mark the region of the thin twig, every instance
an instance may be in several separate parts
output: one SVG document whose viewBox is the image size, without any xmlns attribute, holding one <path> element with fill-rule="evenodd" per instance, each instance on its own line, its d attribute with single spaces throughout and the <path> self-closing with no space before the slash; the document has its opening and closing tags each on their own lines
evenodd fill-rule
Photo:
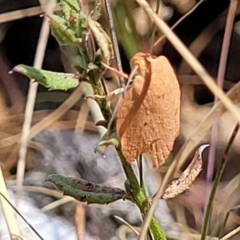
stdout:
<svg viewBox="0 0 240 240">
<path fill-rule="evenodd" d="M 225 10 L 202 31 L 194 41 L 193 41 L 189 47 L 189 49 L 193 54 L 194 56 L 199 57 L 204 50 L 209 44 L 213 39 L 217 32 L 219 32 L 222 28 L 226 21 L 226 18 L 227 10 Z M 179 75 L 180 74 L 191 74 L 192 71 L 191 68 L 185 60 L 183 58 L 183 60 L 178 70 Z M 236 14 L 240 14 L 240 6 L 239 4 L 237 10 Z"/>
<path fill-rule="evenodd" d="M 132 226 L 126 221 L 122 218 L 118 216 L 114 215 L 114 217 L 120 221 L 120 222 L 124 224 L 128 227 L 130 228 L 128 229 L 130 229 L 137 235 L 139 235 L 139 232 Z"/>
<path fill-rule="evenodd" d="M 171 27 L 171 30 L 175 29 L 181 22 L 195 11 L 204 0 L 201 0 L 197 3 L 184 15 Z M 166 39 L 166 36 L 164 35 L 162 36 L 154 43 L 153 47 L 155 47 L 165 39 Z"/>
<path fill-rule="evenodd" d="M 223 87 L 223 84 L 226 70 L 226 66 L 229 50 L 231 35 L 233 27 L 234 22 L 234 18 L 236 13 L 238 2 L 237 0 L 231 0 L 228 13 L 226 25 L 225 30 L 222 47 L 219 66 L 218 69 L 217 81 L 217 85 L 221 88 Z M 206 182 L 207 182 L 205 190 L 205 204 L 206 206 L 207 202 L 209 195 L 208 183 L 212 181 L 214 169 L 216 150 L 216 144 L 218 137 L 217 121 L 213 126 L 211 130 L 210 141 L 210 145 L 208 158 L 207 171 Z M 215 95 L 214 101 L 215 105 L 218 100 L 218 98 Z"/>
<path fill-rule="evenodd" d="M 1 191 L 0 193 L 1 197 L 3 197 L 7 202 L 14 210 L 24 221 L 32 230 L 39 238 L 39 239 L 44 240 L 41 236 L 35 229 L 24 217 L 18 210 L 7 198 L 4 194 L 3 195 Z"/>
<path fill-rule="evenodd" d="M 110 0 L 104 0 L 105 2 L 106 9 L 108 18 L 108 23 L 109 23 L 111 39 L 113 44 L 114 53 L 116 58 L 117 65 L 117 69 L 122 72 L 123 71 L 122 67 L 120 54 L 119 50 L 118 43 L 115 30 L 113 17 L 112 12 L 111 5 L 109 1 Z M 119 77 L 120 81 L 120 86 L 123 88 L 125 86 L 125 82 L 122 76 Z"/>
<path fill-rule="evenodd" d="M 80 86 L 78 86 L 74 92 L 68 97 L 66 101 L 61 104 L 58 108 L 51 113 L 45 117 L 39 122 L 33 126 L 30 130 L 29 139 L 33 138 L 35 136 L 43 130 L 49 126 L 56 121 L 72 107 L 82 96 L 82 90 Z M 18 135 L 11 136 L 7 138 L 0 140 L 0 143 L 1 147 L 5 147 L 13 144 L 19 141 L 20 137 L 20 134 L 16 134 Z"/>
<path fill-rule="evenodd" d="M 86 230 L 86 220 L 85 222 L 86 215 L 85 211 L 86 211 L 82 203 L 78 202 L 76 205 L 75 213 L 74 215 L 74 219 L 78 240 L 83 240 Z"/>
<path fill-rule="evenodd" d="M 20 143 L 20 147 L 18 163 L 17 168 L 17 193 L 19 194 L 20 191 L 22 186 L 24 175 L 26 161 L 27 145 L 28 140 L 31 126 L 32 118 L 35 102 L 37 92 L 38 84 L 34 82 L 35 83 L 31 82 L 30 85 L 28 93 L 26 106 L 25 115 Z M 34 62 L 34 67 L 39 68 L 41 68 L 44 57 L 46 47 L 48 39 L 49 33 L 49 27 L 48 20 L 44 17 L 41 29 L 38 43 L 35 57 Z M 56 4 L 56 0 L 52 0 L 48 3 L 46 11 L 49 15 L 50 14 L 54 11 Z"/>
<path fill-rule="evenodd" d="M 20 232 L 18 228 L 18 225 L 14 216 L 11 206 L 9 206 L 5 200 L 5 198 L 0 197 L 0 201 L 2 208 L 4 216 L 8 229 L 10 236 L 19 236 L 20 238 Z M 2 194 L 8 198 L 8 195 L 4 179 L 1 167 L 0 165 L 0 186 L 1 194 Z"/>
<path fill-rule="evenodd" d="M 110 130 L 115 119 L 121 103 L 123 95 L 124 96 L 126 92 L 126 91 L 130 85 L 134 77 L 134 76 L 138 70 L 138 67 L 134 67 L 134 68 L 131 72 L 130 76 L 129 76 L 127 84 L 124 88 L 124 89 L 123 93 L 119 96 L 119 98 L 115 107 L 112 115 L 110 120 L 109 121 L 108 126 L 108 130 Z"/>
<path fill-rule="evenodd" d="M 57 200 L 48 204 L 41 208 L 41 211 L 46 212 L 58 207 L 62 205 L 70 202 L 75 201 L 75 199 L 73 197 L 65 196 Z"/>
<path fill-rule="evenodd" d="M 75 132 L 76 134 L 80 134 L 84 129 L 85 128 L 85 124 L 87 121 L 88 116 L 89 114 L 89 110 L 88 105 L 84 102 L 81 106 L 80 110 L 79 108 L 79 113 L 77 118 L 75 128 Z"/>
<path fill-rule="evenodd" d="M 174 46 L 178 51 L 184 58 L 192 68 L 201 78 L 208 88 L 220 99 L 222 103 L 229 111 L 238 121 L 240 124 L 240 114 L 236 106 L 231 102 L 229 98 L 225 96 L 224 92 L 216 86 L 214 80 L 206 71 L 202 66 L 177 37 L 171 30 L 164 21 L 159 18 L 151 8 L 145 0 L 136 0 L 143 9 L 155 23 L 158 28 L 165 34 L 168 39 Z M 147 233 L 148 227 L 155 209 L 158 203 L 159 198 L 161 197 L 164 190 L 168 182 L 167 177 L 171 176 L 171 174 L 176 170 L 172 171 L 168 171 L 165 177 L 161 186 L 158 191 L 149 211 L 147 216 L 144 221 L 143 227 L 139 239 L 144 240 Z"/>
<path fill-rule="evenodd" d="M 157 30 L 155 23 L 154 25 L 153 23 L 151 27 L 149 27 L 153 30 L 152 31 L 150 39 L 150 53 L 153 54 L 153 50 L 155 37 Z M 159 15 L 162 5 L 161 0 L 157 0 L 156 3 L 156 9 L 155 11 L 157 15 Z"/>
<path fill-rule="evenodd" d="M 231 237 L 235 235 L 239 232 L 240 232 L 240 226 L 234 229 L 223 237 L 218 240 L 227 240 L 231 238 Z"/>
<path fill-rule="evenodd" d="M 33 16 L 38 15 L 46 11 L 47 7 L 47 5 L 43 5 L 41 6 L 33 7 L 25 9 L 22 9 L 14 11 L 4 13 L 0 14 L 0 24 L 3 23 L 11 21 L 16 20 L 27 17 L 29 17 Z M 56 4 L 55 11 L 61 10 L 60 9 L 60 5 L 58 4 Z"/>
<path fill-rule="evenodd" d="M 161 19 L 158 17 L 145 0 L 136 0 L 138 3 L 155 23 L 158 28 L 163 32 L 176 49 L 188 63 L 197 74 L 203 81 L 206 86 L 210 89 L 212 93 L 218 97 L 222 102 L 225 107 L 236 119 L 240 124 L 240 114 L 237 107 L 233 104 L 220 88 L 217 87 L 215 82 L 214 80 L 210 75 L 197 60 L 189 51 L 187 48 L 180 40 L 171 30 L 167 24 Z"/>
<path fill-rule="evenodd" d="M 209 225 L 209 223 L 212 211 L 214 198 L 216 193 L 217 187 L 220 181 L 226 165 L 229 152 L 232 145 L 237 135 L 239 129 L 239 125 L 238 122 L 234 129 L 230 138 L 227 146 L 223 154 L 223 156 L 215 178 L 213 184 L 206 210 L 204 218 L 204 221 L 202 229 L 201 240 L 205 240 L 206 238 L 207 233 Z"/>
<path fill-rule="evenodd" d="M 62 198 L 62 193 L 61 193 L 58 191 L 50 189 L 45 187 L 33 186 L 25 186 L 24 184 L 23 189 L 23 191 L 35 192 L 42 193 L 47 195 L 52 196 L 56 198 Z M 17 187 L 13 186 L 12 186 L 8 188 L 15 190 L 17 189 Z"/>
</svg>

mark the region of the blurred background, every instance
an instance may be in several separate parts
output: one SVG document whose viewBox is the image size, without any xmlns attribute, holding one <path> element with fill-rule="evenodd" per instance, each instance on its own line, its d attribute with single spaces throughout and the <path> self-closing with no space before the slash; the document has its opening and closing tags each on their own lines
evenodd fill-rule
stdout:
<svg viewBox="0 0 240 240">
<path fill-rule="evenodd" d="M 65 106 L 64 102 L 74 91 L 60 92 L 51 92 L 39 85 L 33 115 L 32 128 L 30 132 L 31 138 L 28 144 L 24 178 L 24 185 L 18 202 L 20 211 L 45 239 L 112 239 L 136 239 L 136 235 L 121 221 L 115 217 L 116 215 L 137 227 L 141 225 L 141 215 L 131 202 L 118 201 L 108 206 L 88 206 L 74 201 L 57 193 L 44 180 L 48 174 L 55 173 L 82 178 L 95 182 L 123 188 L 124 176 L 114 150 L 110 146 L 105 157 L 93 152 L 98 139 L 98 135 L 87 106 L 82 97 L 77 98 L 72 106 Z M 45 12 L 48 0 L 28 0 L 22 1 L 0 0 L 0 162 L 9 191 L 10 199 L 14 202 L 16 198 L 16 178 L 19 153 L 19 142 L 21 137 L 24 114 L 29 84 L 29 79 L 17 74 L 8 73 L 17 64 L 33 65 L 43 19 L 40 15 Z M 162 36 L 145 13 L 134 1 L 124 0 L 111 0 L 115 24 L 124 72 L 130 73 L 129 60 L 135 53 L 140 51 L 167 56 L 177 73 L 181 89 L 181 133 L 175 144 L 172 156 L 174 156 L 186 139 L 188 139 L 213 105 L 214 97 L 187 65 L 182 58 L 167 40 L 163 38 L 157 42 Z M 217 75 L 227 13 L 230 1 L 224 0 L 220 1 L 214 0 L 199 1 L 191 0 L 164 0 L 160 8 L 159 14 L 171 27 L 197 4 L 200 5 L 176 26 L 174 31 L 193 53 L 215 79 Z M 181 238 L 172 237 L 172 239 L 199 239 L 203 218 L 203 211 L 206 205 L 204 194 L 206 188 L 207 150 L 203 154 L 204 164 L 203 171 L 188 191 L 172 200 L 160 201 L 156 214 L 166 233 L 181 234 Z M 240 224 L 240 218 L 238 214 L 240 165 L 239 161 L 240 147 L 240 136 L 238 135 L 230 153 L 227 166 L 217 193 L 209 234 L 216 236 L 225 234 Z M 240 79 L 240 7 L 238 6 L 233 29 L 223 89 L 228 92 Z M 62 72 L 72 70 L 65 50 L 59 47 L 53 36 L 49 35 L 43 63 L 43 69 Z M 218 132 L 216 162 L 214 168 L 214 175 L 236 122 L 227 111 L 218 121 Z M 154 194 L 170 162 L 154 172 L 146 162 L 146 181 L 149 187 L 150 194 Z M 0 211 L 0 239 L 8 239 L 7 227 Z M 119 86 L 113 74 L 109 72 L 106 78 L 106 83 L 110 90 Z M 21 220 L 19 224 L 23 232 L 24 239 L 37 239 Z M 108 23 L 104 11 L 99 23 L 109 32 Z M 231 212 L 225 228 L 221 229 L 223 218 L 229 211 Z M 149 0 L 148 3 L 154 8 L 157 4 L 155 0 Z M 61 112 L 57 118 L 54 114 L 60 108 Z M 84 0 L 83 4 L 87 5 L 93 1 Z M 235 235 L 232 239 L 239 239 L 239 235 Z M 209 136 L 201 141 L 209 141 Z M 58 2 L 55 11 L 59 10 Z M 47 187 L 52 192 L 46 192 Z"/>
</svg>

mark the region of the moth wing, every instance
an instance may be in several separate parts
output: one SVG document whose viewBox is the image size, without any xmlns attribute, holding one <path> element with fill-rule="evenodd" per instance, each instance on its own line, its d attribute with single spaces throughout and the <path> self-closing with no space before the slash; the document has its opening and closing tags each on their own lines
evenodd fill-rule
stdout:
<svg viewBox="0 0 240 240">
<path fill-rule="evenodd" d="M 178 81 L 172 67 L 166 57 L 161 56 L 154 60 L 156 61 L 151 65 L 152 73 L 151 84 L 148 93 L 144 102 L 147 106 L 145 112 L 149 111 L 149 126 L 147 130 L 144 134 L 146 138 L 146 149 L 143 151 L 152 158 L 154 167 L 162 165 L 165 161 L 173 147 L 174 142 L 179 133 L 180 123 L 180 119 L 179 115 L 180 111 L 180 91 Z"/>
<path fill-rule="evenodd" d="M 154 168 L 162 165 L 172 149 L 175 139 L 179 133 L 179 119 L 180 97 L 180 92 L 178 82 L 174 72 L 166 57 L 161 56 L 151 61 L 151 76 L 150 85 L 146 95 L 134 118 L 129 120 L 129 124 L 120 140 L 121 141 L 122 149 L 124 155 L 128 161 L 132 161 L 137 158 L 138 158 L 141 153 L 145 153 L 152 158 Z M 127 92 L 122 102 L 117 118 L 117 132 L 129 112 L 132 111 L 133 103 L 141 93 L 144 83 L 144 78 L 141 76 L 137 76 L 132 87 Z"/>
</svg>

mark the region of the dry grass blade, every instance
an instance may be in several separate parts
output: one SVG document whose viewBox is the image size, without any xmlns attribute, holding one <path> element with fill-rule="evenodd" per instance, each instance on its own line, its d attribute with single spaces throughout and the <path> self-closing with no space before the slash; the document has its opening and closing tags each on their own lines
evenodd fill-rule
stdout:
<svg viewBox="0 0 240 240">
<path fill-rule="evenodd" d="M 198 144 L 202 141 L 209 130 L 210 128 L 217 119 L 219 119 L 222 114 L 225 110 L 223 104 L 219 101 L 211 110 L 198 126 L 195 131 L 190 138 L 186 141 L 177 154 L 164 179 L 153 202 L 152 206 L 154 206 L 154 203 L 157 203 L 159 198 L 163 193 L 169 181 L 175 173 L 183 164 L 187 157 Z M 239 96 L 240 87 L 240 83 L 238 83 L 231 89 L 227 95 L 232 101 L 236 100 Z M 153 214 L 153 207 L 150 212 L 150 214 Z"/>
<path fill-rule="evenodd" d="M 67 196 L 62 197 L 61 195 L 61 198 L 44 206 L 45 207 L 41 208 L 41 211 L 46 212 L 58 207 L 62 205 L 70 202 L 75 201 L 75 199 L 71 197 Z"/>
<path fill-rule="evenodd" d="M 202 4 L 204 0 L 200 0 L 197 4 L 196 2 L 196 5 L 193 6 L 192 9 L 191 9 L 176 22 L 171 28 L 171 30 L 175 29 L 182 21 L 190 15 L 198 8 L 200 4 Z M 162 41 L 166 39 L 166 36 L 164 35 L 158 39 L 153 45 L 153 48 L 160 44 Z"/>
<path fill-rule="evenodd" d="M 0 169 L 0 190 L 2 195 L 0 197 L 0 201 L 4 215 L 8 228 L 9 233 L 11 238 L 14 236 L 15 238 L 16 236 L 20 237 L 20 232 L 18 228 L 18 225 L 15 218 L 11 207 L 2 196 L 3 194 L 7 199 L 8 197 L 8 195 L 2 171 L 1 166 Z"/>
<path fill-rule="evenodd" d="M 216 97 L 218 97 L 220 101 L 224 104 L 225 107 L 238 121 L 240 124 L 240 114 L 237 108 L 229 99 L 220 88 L 217 87 L 215 83 L 213 78 L 209 75 L 203 67 L 197 60 L 189 51 L 187 48 L 171 30 L 163 20 L 159 18 L 156 14 L 147 3 L 145 0 L 136 0 L 139 4 L 154 22 L 159 29 L 163 32 L 176 49 L 182 56 L 185 60 L 200 77 L 206 85 Z"/>
<path fill-rule="evenodd" d="M 127 226 L 137 235 L 139 235 L 139 232 L 132 226 L 126 221 L 122 218 L 118 216 L 115 215 L 114 217 Z"/>
<path fill-rule="evenodd" d="M 17 169 L 17 184 L 18 192 L 19 192 L 22 186 L 25 168 L 26 155 L 27 151 L 27 142 L 28 142 L 31 125 L 33 112 L 35 101 L 38 85 L 39 84 L 31 82 L 30 85 L 28 93 L 24 120 L 20 145 L 19 157 Z M 49 34 L 49 28 L 48 23 L 46 17 L 43 21 L 41 29 L 35 57 L 34 62 L 34 67 L 39 68 L 41 68 L 44 56 L 48 38 Z M 49 15 L 50 14 L 54 11 L 56 5 L 56 1 L 52 0 L 48 3 L 46 11 Z"/>
<path fill-rule="evenodd" d="M 231 238 L 233 236 L 240 232 L 240 226 L 236 228 L 224 236 L 225 237 L 220 238 L 220 240 L 227 240 Z"/>
<path fill-rule="evenodd" d="M 27 17 L 29 17 L 41 14 L 42 13 L 47 10 L 47 5 L 43 5 L 43 6 L 32 7 L 30 8 L 18 10 L 10 12 L 0 14 L 0 23 L 3 23 L 19 19 Z M 60 7 L 58 3 L 55 8 L 55 12 L 56 11 L 60 10 Z"/>
<path fill-rule="evenodd" d="M 112 11 L 111 7 L 112 7 L 109 0 L 104 0 L 109 24 L 111 39 L 112 41 L 114 54 L 116 59 L 117 67 L 119 71 L 122 71 L 122 67 L 120 55 L 119 48 L 116 35 L 114 23 L 113 18 Z M 123 77 L 120 76 L 120 86 L 123 87 L 125 86 L 125 83 Z"/>
<path fill-rule="evenodd" d="M 117 118 L 117 133 L 121 143 L 121 148 L 124 155 L 129 162 L 131 162 L 138 158 L 140 154 L 145 153 L 152 158 L 154 168 L 162 165 L 172 149 L 175 138 L 179 135 L 179 122 L 180 94 L 179 85 L 173 70 L 167 59 L 163 56 L 156 58 L 151 57 L 150 54 L 138 53 L 132 58 L 131 63 L 132 67 L 138 66 L 140 74 L 135 77 L 132 85 L 125 95 L 119 110 Z"/>
<path fill-rule="evenodd" d="M 82 240 L 84 239 L 85 229 L 85 209 L 82 204 L 83 203 L 77 203 L 76 206 L 75 215 L 74 217 L 75 223 L 78 239 L 78 240 Z"/>
<path fill-rule="evenodd" d="M 84 130 L 85 124 L 87 120 L 89 114 L 89 110 L 88 106 L 85 101 L 81 106 L 81 108 L 80 108 L 76 123 L 75 128 L 75 133 L 79 134 Z"/>
<path fill-rule="evenodd" d="M 1 199 L 2 198 L 10 205 L 8 206 L 12 206 L 10 207 L 14 209 L 14 210 L 23 220 L 32 230 L 39 238 L 39 239 L 43 240 L 43 239 L 40 235 L 35 229 L 24 217 L 13 204 L 9 201 L 7 197 L 0 192 Z M 16 240 L 22 239 L 22 238 L 15 235 L 11 235 L 11 239 L 13 240 L 18 239 Z"/>
<path fill-rule="evenodd" d="M 33 138 L 35 136 L 43 130 L 49 126 L 57 120 L 71 108 L 82 96 L 82 87 L 80 86 L 76 88 L 76 89 L 63 104 L 54 111 L 44 118 L 39 122 L 33 126 L 30 130 L 29 139 Z M 19 134 L 0 140 L 0 145 L 1 147 L 5 147 L 13 144 L 19 141 L 20 137 L 20 134 Z"/>
<path fill-rule="evenodd" d="M 62 198 L 62 193 L 61 193 L 58 191 L 43 187 L 35 186 L 23 186 L 23 191 L 36 192 L 45 194 L 51 196 L 58 198 Z M 9 189 L 13 189 L 16 190 L 16 188 L 17 187 L 13 186 Z"/>
<path fill-rule="evenodd" d="M 212 40 L 215 35 L 219 30 L 220 32 L 221 26 L 224 26 L 227 10 L 221 14 L 204 29 L 199 35 L 191 44 L 189 47 L 190 52 L 194 54 L 193 55 L 197 57 L 200 56 L 203 51 Z M 183 61 L 180 66 L 178 70 L 178 73 L 183 74 L 188 74 L 191 72 L 191 68 L 190 67 L 187 63 L 186 61 Z M 240 12 L 240 7 L 239 4 L 236 13 L 237 14 L 239 14 Z"/>
<path fill-rule="evenodd" d="M 236 1 L 231 1 L 230 4 L 228 13 L 227 18 L 222 47 L 217 77 L 217 84 L 221 89 L 223 85 L 226 69 L 229 50 L 230 45 L 230 41 L 232 34 L 233 27 L 238 1 L 234 0 Z M 216 151 L 217 142 L 218 136 L 218 132 L 217 123 L 215 123 L 211 129 L 210 146 L 208 158 L 207 175 L 206 180 L 207 182 L 211 182 L 213 177 L 215 161 Z M 215 95 L 214 102 L 215 105 L 218 100 L 218 99 Z M 208 190 L 206 187 L 206 199 L 208 196 Z M 207 204 L 207 199 L 205 201 Z"/>
<path fill-rule="evenodd" d="M 211 217 L 213 208 L 213 204 L 217 189 L 217 188 L 219 184 L 227 162 L 230 149 L 237 135 L 239 128 L 239 124 L 237 123 L 231 135 L 227 145 L 225 149 L 222 157 L 221 162 L 216 173 L 216 175 L 214 179 L 213 184 L 209 197 L 206 209 L 201 233 L 201 240 L 205 240 L 209 227 L 209 221 Z"/>
<path fill-rule="evenodd" d="M 214 95 L 219 98 L 225 108 L 236 118 L 239 123 L 240 121 L 240 114 L 237 108 L 224 93 L 222 90 L 217 87 L 213 79 L 206 71 L 196 59 L 183 44 L 171 30 L 164 21 L 159 18 L 151 8 L 145 0 L 136 0 L 139 4 L 154 22 L 159 29 L 163 32 L 176 49 L 179 52 L 192 68 L 201 78 L 208 88 L 212 91 Z M 173 174 L 180 164 L 179 162 L 175 160 L 170 169 L 166 175 L 161 186 L 158 191 L 151 207 L 144 221 L 143 227 L 139 239 L 144 240 L 147 233 L 147 230 L 152 216 L 157 204 L 159 198 L 163 193 L 164 189 L 165 189 L 170 176 Z M 178 155 L 183 163 L 184 159 L 181 152 Z M 214 120 L 211 124 L 212 125 L 215 120 L 215 117 Z M 197 141 L 201 140 L 197 138 Z M 194 137 L 196 141 L 196 137 L 194 136 Z M 195 144 L 190 144 L 193 145 Z"/>
</svg>

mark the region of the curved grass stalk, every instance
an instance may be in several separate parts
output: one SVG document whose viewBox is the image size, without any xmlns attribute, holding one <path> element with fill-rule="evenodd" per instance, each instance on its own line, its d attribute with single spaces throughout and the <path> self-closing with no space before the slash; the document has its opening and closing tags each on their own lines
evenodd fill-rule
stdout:
<svg viewBox="0 0 240 240">
<path fill-rule="evenodd" d="M 212 189 L 210 194 L 209 199 L 207 206 L 206 211 L 204 218 L 204 221 L 202 229 L 201 240 L 205 240 L 206 238 L 207 233 L 209 225 L 209 223 L 213 207 L 213 203 L 216 191 L 224 170 L 227 162 L 227 158 L 229 153 L 229 151 L 238 132 L 239 128 L 239 124 L 237 124 L 234 129 L 231 136 L 228 144 L 225 150 L 222 158 L 221 163 L 216 174 L 216 176 L 214 180 Z"/>
</svg>

